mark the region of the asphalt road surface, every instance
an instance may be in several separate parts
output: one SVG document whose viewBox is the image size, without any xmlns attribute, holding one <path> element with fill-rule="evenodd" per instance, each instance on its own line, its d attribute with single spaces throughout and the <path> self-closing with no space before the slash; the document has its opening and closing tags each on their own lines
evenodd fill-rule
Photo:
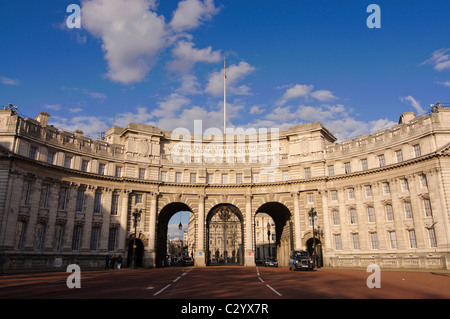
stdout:
<svg viewBox="0 0 450 319">
<path fill-rule="evenodd" d="M 233 300 L 246 299 L 259 300 L 290 299 L 450 299 L 450 274 L 441 272 L 387 271 L 381 270 L 379 280 L 380 288 L 368 288 L 366 281 L 371 274 L 364 270 L 318 269 L 314 271 L 290 271 L 286 268 L 244 267 L 235 266 L 213 266 L 204 268 L 180 267 L 154 269 L 85 271 L 81 270 L 79 280 L 80 288 L 68 288 L 68 277 L 71 283 L 75 283 L 69 272 L 36 273 L 32 274 L 9 274 L 0 276 L 0 299 L 171 299 Z"/>
</svg>

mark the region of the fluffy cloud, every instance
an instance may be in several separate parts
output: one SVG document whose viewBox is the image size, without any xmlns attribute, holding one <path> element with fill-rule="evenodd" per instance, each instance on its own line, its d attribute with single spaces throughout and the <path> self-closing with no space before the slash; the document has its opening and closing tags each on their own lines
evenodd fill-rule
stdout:
<svg viewBox="0 0 450 319">
<path fill-rule="evenodd" d="M 246 62 L 242 61 L 237 65 L 231 65 L 226 68 L 227 84 L 227 93 L 238 95 L 250 95 L 250 88 L 246 85 L 237 86 L 238 83 L 257 69 Z M 223 70 L 219 70 L 221 71 L 214 72 L 210 74 L 209 80 L 205 90 L 206 92 L 215 96 L 219 96 L 223 94 L 223 85 L 224 77 Z"/>
<path fill-rule="evenodd" d="M 194 64 L 198 62 L 216 63 L 222 60 L 221 53 L 218 51 L 212 51 L 212 47 L 208 47 L 204 49 L 194 49 L 194 43 L 185 41 L 179 41 L 175 47 L 173 48 L 172 53 L 175 58 L 175 60 L 169 63 L 169 69 L 176 71 L 180 71 L 184 72 L 188 71 L 192 68 Z"/>
<path fill-rule="evenodd" d="M 136 0 L 132 1 L 118 0 L 84 0 L 82 4 L 83 27 L 96 37 L 102 39 L 102 45 L 108 65 L 107 77 L 114 81 L 126 84 L 142 81 L 157 59 L 157 54 L 168 45 L 168 33 L 164 19 L 151 10 L 155 8 L 155 1 L 149 0 Z"/>
<path fill-rule="evenodd" d="M 299 98 L 304 98 L 306 99 L 310 97 L 322 102 L 329 101 L 337 99 L 337 97 L 333 95 L 332 91 L 326 90 L 319 90 L 312 92 L 314 86 L 312 85 L 297 84 L 292 87 L 288 88 L 280 99 L 277 103 L 277 105 L 282 105 L 288 102 L 289 100 Z"/>
<path fill-rule="evenodd" d="M 215 7 L 213 0 L 206 0 L 202 1 L 198 0 L 184 0 L 179 2 L 176 10 L 170 23 L 170 27 L 174 30 L 178 32 L 186 31 L 193 28 L 197 27 L 204 21 L 210 20 L 212 16 L 218 13 L 219 9 Z"/>
<path fill-rule="evenodd" d="M 434 69 L 438 71 L 450 70 L 450 54 L 446 53 L 450 51 L 450 47 L 446 49 L 442 48 L 433 52 L 431 58 L 430 58 L 422 63 L 421 65 L 430 64 L 434 65 Z"/>
<path fill-rule="evenodd" d="M 7 85 L 16 86 L 20 84 L 20 82 L 19 80 L 6 77 L 0 77 L 0 82 L 5 85 Z"/>
</svg>

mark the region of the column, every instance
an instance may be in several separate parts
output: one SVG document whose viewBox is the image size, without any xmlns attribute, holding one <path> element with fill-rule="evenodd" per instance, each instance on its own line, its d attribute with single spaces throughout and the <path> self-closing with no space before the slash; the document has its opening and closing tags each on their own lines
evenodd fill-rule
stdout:
<svg viewBox="0 0 450 319">
<path fill-rule="evenodd" d="M 294 204 L 294 250 L 301 250 L 302 248 L 300 231 L 301 233 L 300 220 L 299 197 L 299 191 L 295 191 L 290 194 L 293 196 Z"/>
<path fill-rule="evenodd" d="M 145 251 L 144 260 L 145 258 L 145 265 L 154 268 L 156 267 L 156 251 L 155 247 L 156 241 L 155 234 L 156 236 L 156 227 L 157 205 L 157 200 L 159 193 L 155 192 L 149 193 L 150 197 L 150 214 L 149 231 L 149 235 L 148 250 Z"/>
<path fill-rule="evenodd" d="M 129 199 L 130 191 L 128 190 L 123 190 L 122 193 L 122 201 L 120 211 L 120 226 L 118 230 L 118 252 L 124 254 L 127 252 L 126 233 L 127 233 L 128 211 Z M 123 264 L 126 265 L 125 261 Z"/>
<path fill-rule="evenodd" d="M 101 218 L 102 223 L 101 228 L 99 242 L 99 252 L 108 252 L 108 244 L 110 229 L 111 210 L 113 189 L 104 188 L 102 193 L 101 208 L 101 212 L 100 212 L 102 219 Z"/>
<path fill-rule="evenodd" d="M 206 266 L 205 245 L 204 239 L 205 227 L 205 200 L 206 196 L 202 193 L 199 197 L 198 215 L 196 220 L 197 224 L 197 231 L 196 252 L 194 258 L 195 262 L 195 266 Z"/>
<path fill-rule="evenodd" d="M 253 196 L 247 193 L 245 196 L 246 201 L 245 220 L 245 245 L 244 254 L 245 252 L 244 261 L 244 266 L 255 266 L 255 255 L 253 239 L 252 224 L 252 214 L 251 201 Z"/>
</svg>

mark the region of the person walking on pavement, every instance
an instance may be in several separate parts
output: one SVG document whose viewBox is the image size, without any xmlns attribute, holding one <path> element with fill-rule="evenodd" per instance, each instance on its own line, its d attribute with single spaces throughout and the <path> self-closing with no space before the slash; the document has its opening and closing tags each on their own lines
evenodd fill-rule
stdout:
<svg viewBox="0 0 450 319">
<path fill-rule="evenodd" d="M 110 256 L 108 253 L 105 258 L 105 269 L 109 269 L 110 265 Z"/>
<path fill-rule="evenodd" d="M 119 257 L 118 255 L 116 262 L 117 260 L 117 269 L 120 270 L 122 262 L 122 258 L 120 254 Z"/>
</svg>

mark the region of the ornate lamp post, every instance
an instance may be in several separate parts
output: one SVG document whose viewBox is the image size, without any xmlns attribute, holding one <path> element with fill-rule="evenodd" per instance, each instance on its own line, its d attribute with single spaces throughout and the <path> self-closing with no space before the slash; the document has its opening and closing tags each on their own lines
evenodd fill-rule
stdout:
<svg viewBox="0 0 450 319">
<path fill-rule="evenodd" d="M 268 255 L 269 259 L 271 257 L 270 246 L 270 233 L 271 235 L 270 228 L 270 224 L 268 221 L 267 226 L 267 232 L 269 244 L 268 248 L 269 248 Z"/>
<path fill-rule="evenodd" d="M 312 222 L 313 236 L 313 258 L 314 268 L 316 265 L 316 247 L 315 234 L 314 225 L 314 221 L 317 217 L 317 212 L 313 209 L 315 208 L 311 208 L 310 212 L 308 213 L 310 221 Z"/>
<path fill-rule="evenodd" d="M 135 231 L 133 245 L 133 253 L 132 264 L 134 269 L 138 268 L 137 267 L 137 258 L 136 251 L 137 245 L 136 247 L 137 228 L 137 224 L 140 220 L 142 212 L 142 211 L 140 208 L 138 211 L 137 207 L 132 214 L 133 215 L 134 223 L 134 227 Z"/>
</svg>

